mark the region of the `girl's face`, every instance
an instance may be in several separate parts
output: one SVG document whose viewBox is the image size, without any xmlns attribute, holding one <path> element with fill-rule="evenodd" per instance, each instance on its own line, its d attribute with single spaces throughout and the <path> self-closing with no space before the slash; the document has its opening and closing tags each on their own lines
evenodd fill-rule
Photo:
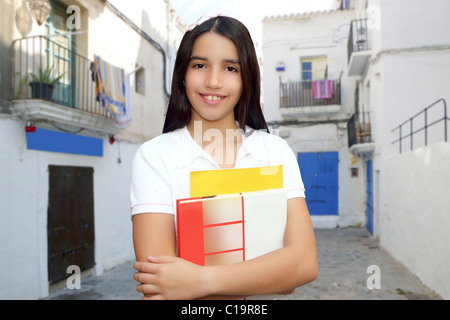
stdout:
<svg viewBox="0 0 450 320">
<path fill-rule="evenodd" d="M 234 108 L 239 100 L 242 92 L 243 87 L 241 73 L 241 67 L 237 50 L 233 42 L 227 38 L 214 32 L 208 32 L 198 37 L 195 41 L 185 77 L 185 84 L 187 96 L 192 106 L 191 110 L 192 114 L 191 121 L 201 120 L 212 121 L 229 121 L 234 124 Z"/>
</svg>

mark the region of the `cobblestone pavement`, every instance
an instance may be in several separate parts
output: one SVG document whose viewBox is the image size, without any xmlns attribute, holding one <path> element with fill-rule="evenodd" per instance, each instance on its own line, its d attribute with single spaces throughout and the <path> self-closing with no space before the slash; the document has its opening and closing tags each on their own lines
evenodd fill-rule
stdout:
<svg viewBox="0 0 450 320">
<path fill-rule="evenodd" d="M 439 296 L 422 284 L 418 278 L 412 274 L 400 263 L 394 259 L 384 250 L 380 248 L 376 240 L 364 228 L 339 228 L 335 229 L 315 229 L 317 245 L 319 266 L 319 275 L 315 281 L 296 289 L 293 294 L 286 296 L 280 296 L 280 300 L 352 300 L 356 299 L 377 300 L 441 299 Z M 133 300 L 140 299 L 141 295 L 135 291 L 136 282 L 132 278 L 134 271 L 132 261 L 119 266 L 99 276 L 91 276 L 81 280 L 81 290 L 70 290 L 65 287 L 52 292 L 47 299 L 80 300 L 92 299 L 99 300 Z M 373 275 L 373 271 L 368 273 L 367 268 L 373 265 L 379 266 L 381 289 L 369 289 L 367 285 L 367 279 Z"/>
<path fill-rule="evenodd" d="M 359 299 L 374 300 L 442 299 L 439 296 L 422 284 L 420 280 L 414 275 L 402 264 L 394 259 L 383 249 L 379 247 L 378 243 L 365 228 L 339 228 L 335 229 L 321 229 L 315 230 L 318 254 L 319 274 L 316 280 L 296 289 L 293 294 L 282 299 L 301 299 L 323 300 L 328 299 L 351 300 Z M 374 273 L 366 268 L 373 265 L 379 266 L 380 275 L 380 289 L 369 289 L 366 282 Z"/>
</svg>

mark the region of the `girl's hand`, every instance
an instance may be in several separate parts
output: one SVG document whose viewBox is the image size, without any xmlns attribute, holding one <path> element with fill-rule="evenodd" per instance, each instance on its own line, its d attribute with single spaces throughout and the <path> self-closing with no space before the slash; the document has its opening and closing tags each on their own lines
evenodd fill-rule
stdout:
<svg viewBox="0 0 450 320">
<path fill-rule="evenodd" d="M 180 258 L 167 256 L 148 257 L 148 262 L 136 262 L 134 266 L 138 272 L 134 275 L 134 279 L 140 283 L 135 290 L 144 294 L 143 300 L 149 299 L 154 300 L 164 299 L 171 300 L 187 300 L 205 296 L 207 293 L 204 287 L 205 281 L 201 266 L 192 263 Z"/>
</svg>

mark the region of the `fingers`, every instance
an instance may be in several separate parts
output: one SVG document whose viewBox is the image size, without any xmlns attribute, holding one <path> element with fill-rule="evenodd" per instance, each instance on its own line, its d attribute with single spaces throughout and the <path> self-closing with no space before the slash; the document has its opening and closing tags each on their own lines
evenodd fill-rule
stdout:
<svg viewBox="0 0 450 320">
<path fill-rule="evenodd" d="M 136 286 L 136 291 L 142 293 L 147 296 L 148 295 L 153 295 L 161 293 L 159 287 L 153 284 L 140 284 Z"/>
<path fill-rule="evenodd" d="M 137 271 L 145 273 L 149 273 L 153 274 L 157 272 L 158 269 L 156 264 L 147 262 L 135 262 L 134 267 Z"/>
<path fill-rule="evenodd" d="M 164 300 L 164 299 L 161 295 L 157 294 L 153 294 L 155 295 L 145 295 L 140 299 L 143 300 Z"/>
<path fill-rule="evenodd" d="M 175 261 L 176 259 L 176 257 L 166 256 L 160 255 L 162 256 L 151 256 L 147 257 L 147 258 L 149 262 L 158 263 L 170 263 Z"/>
<path fill-rule="evenodd" d="M 158 264 L 171 263 L 175 261 L 176 261 L 177 257 L 163 256 L 150 256 L 147 258 L 149 262 L 135 262 L 134 267 L 137 270 L 141 272 L 151 273 L 155 273 L 158 269 L 157 263 Z"/>
<path fill-rule="evenodd" d="M 136 290 L 144 294 L 143 300 L 152 300 L 165 299 L 165 295 L 163 292 L 164 285 L 163 285 L 165 277 L 163 275 L 168 273 L 163 271 L 165 270 L 167 271 L 168 264 L 178 261 L 176 257 L 164 256 L 151 256 L 147 258 L 149 262 L 135 262 L 134 267 L 137 271 L 133 276 L 134 280 L 135 280 L 139 283 L 136 287 Z"/>
<path fill-rule="evenodd" d="M 141 300 L 158 300 L 163 299 L 161 295 L 161 289 L 156 283 L 156 275 L 144 273 L 136 272 L 132 278 L 141 284 L 136 285 L 136 291 L 144 294 Z"/>
<path fill-rule="evenodd" d="M 142 284 L 143 283 L 155 283 L 156 281 L 156 277 L 155 275 L 151 273 L 146 273 L 138 272 L 134 274 L 133 279 Z"/>
</svg>

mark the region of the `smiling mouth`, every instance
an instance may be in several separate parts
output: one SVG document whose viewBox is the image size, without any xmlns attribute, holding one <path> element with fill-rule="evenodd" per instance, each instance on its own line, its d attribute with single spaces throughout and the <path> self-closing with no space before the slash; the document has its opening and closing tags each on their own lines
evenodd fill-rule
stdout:
<svg viewBox="0 0 450 320">
<path fill-rule="evenodd" d="M 220 101 L 224 99 L 225 98 L 224 96 L 210 95 L 201 95 L 205 100 L 210 101 Z"/>
</svg>

